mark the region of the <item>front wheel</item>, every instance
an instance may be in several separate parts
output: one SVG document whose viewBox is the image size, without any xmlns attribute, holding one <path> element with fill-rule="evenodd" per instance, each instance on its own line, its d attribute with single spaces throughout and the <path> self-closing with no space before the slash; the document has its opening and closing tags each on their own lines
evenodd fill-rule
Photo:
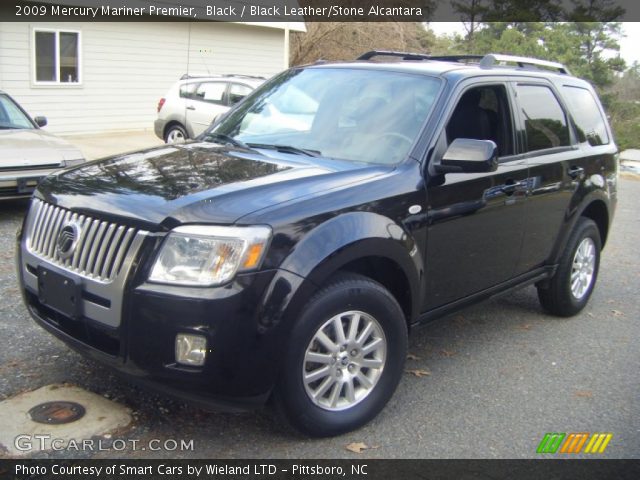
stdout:
<svg viewBox="0 0 640 480">
<path fill-rule="evenodd" d="M 582 217 L 578 222 L 568 242 L 559 264 L 558 269 L 548 285 L 538 287 L 538 297 L 543 307 L 552 314 L 565 317 L 575 315 L 585 307 L 591 295 L 596 282 L 599 266 L 601 247 L 601 240 L 599 231 L 595 223 L 590 219 Z"/>
<path fill-rule="evenodd" d="M 313 436 L 333 436 L 358 428 L 374 418 L 386 404 L 395 390 L 402 375 L 407 348 L 407 329 L 404 314 L 394 297 L 380 284 L 360 275 L 346 274 L 333 281 L 310 300 L 293 330 L 279 383 L 275 393 L 276 403 L 288 421 L 300 431 Z"/>
</svg>

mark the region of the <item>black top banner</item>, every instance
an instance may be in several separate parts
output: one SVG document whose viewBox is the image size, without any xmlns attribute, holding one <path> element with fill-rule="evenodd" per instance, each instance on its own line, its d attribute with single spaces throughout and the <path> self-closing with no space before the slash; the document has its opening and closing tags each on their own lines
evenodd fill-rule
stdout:
<svg viewBox="0 0 640 480">
<path fill-rule="evenodd" d="M 562 0 L 558 1 L 540 0 L 183 0 L 41 0 L 36 2 L 20 0 L 3 0 L 0 6 L 0 21 L 117 21 L 214 21 L 237 22 L 371 22 L 484 21 L 522 22 L 533 21 L 640 21 L 640 3 L 632 0 Z"/>
</svg>

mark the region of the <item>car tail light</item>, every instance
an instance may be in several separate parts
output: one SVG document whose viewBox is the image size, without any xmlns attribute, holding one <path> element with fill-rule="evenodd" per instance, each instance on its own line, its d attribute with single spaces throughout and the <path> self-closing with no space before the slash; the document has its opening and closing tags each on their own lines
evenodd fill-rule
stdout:
<svg viewBox="0 0 640 480">
<path fill-rule="evenodd" d="M 163 106 L 165 102 L 165 98 L 161 98 L 158 103 L 157 108 L 157 112 L 159 113 Z"/>
</svg>

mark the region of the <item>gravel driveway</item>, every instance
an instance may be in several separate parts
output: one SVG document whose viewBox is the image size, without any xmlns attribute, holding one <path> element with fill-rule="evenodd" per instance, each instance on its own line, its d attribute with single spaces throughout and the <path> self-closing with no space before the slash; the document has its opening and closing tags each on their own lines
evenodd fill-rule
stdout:
<svg viewBox="0 0 640 480">
<path fill-rule="evenodd" d="M 116 438 L 194 440 L 194 451 L 177 452 L 138 450 L 38 454 L 52 457 L 202 458 L 338 458 L 517 458 L 536 457 L 535 450 L 546 432 L 610 432 L 614 435 L 604 455 L 610 458 L 640 458 L 640 382 L 640 349 L 638 341 L 640 312 L 640 181 L 624 178 L 620 182 L 620 200 L 613 229 L 603 255 L 598 286 L 586 310 L 575 318 L 559 319 L 544 314 L 539 305 L 533 287 L 467 309 L 457 314 L 436 321 L 412 333 L 407 370 L 424 371 L 425 375 L 406 374 L 390 404 L 372 423 L 357 431 L 334 439 L 310 440 L 287 431 L 267 410 L 240 414 L 210 413 L 137 389 L 100 366 L 77 355 L 32 322 L 22 304 L 14 273 L 14 237 L 27 205 L 23 202 L 0 203 L 0 333 L 3 347 L 0 351 L 0 400 L 53 382 L 69 382 L 122 403 L 134 411 L 134 425 L 125 432 L 116 432 L 106 443 Z M 370 447 L 357 455 L 344 447 L 353 442 L 362 442 Z"/>
</svg>

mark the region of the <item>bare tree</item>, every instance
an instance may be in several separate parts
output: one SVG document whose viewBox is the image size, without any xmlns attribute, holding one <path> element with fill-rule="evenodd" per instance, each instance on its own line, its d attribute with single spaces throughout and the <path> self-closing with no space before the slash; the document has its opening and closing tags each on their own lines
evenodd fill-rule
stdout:
<svg viewBox="0 0 640 480">
<path fill-rule="evenodd" d="M 376 49 L 408 51 L 428 51 L 430 46 L 433 42 L 433 36 L 428 34 L 421 23 L 415 22 L 306 22 L 307 33 L 291 33 L 290 60 L 291 65 L 297 65 L 311 63 L 321 59 L 328 60 L 352 60 L 365 51 Z"/>
</svg>

